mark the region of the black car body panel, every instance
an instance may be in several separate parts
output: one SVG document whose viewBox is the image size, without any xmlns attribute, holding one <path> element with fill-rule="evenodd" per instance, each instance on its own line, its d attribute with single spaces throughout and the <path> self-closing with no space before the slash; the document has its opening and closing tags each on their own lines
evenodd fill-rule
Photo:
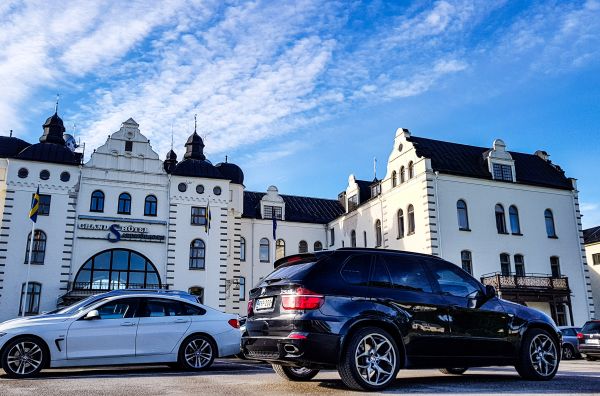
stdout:
<svg viewBox="0 0 600 396">
<path fill-rule="evenodd" d="M 585 323 L 578 335 L 579 347 L 579 352 L 583 355 L 595 358 L 600 358 L 600 320 L 593 320 Z"/>
<path fill-rule="evenodd" d="M 521 340 L 528 328 L 535 327 L 543 328 L 560 342 L 560 334 L 552 320 L 541 312 L 500 299 L 458 267 L 439 258 L 415 253 L 369 249 L 340 249 L 289 258 L 291 264 L 284 263 L 249 293 L 254 307 L 260 299 L 273 298 L 272 308 L 249 312 L 242 347 L 247 357 L 285 365 L 316 368 L 335 367 L 345 346 L 345 341 L 352 332 L 368 326 L 378 326 L 392 335 L 403 355 L 403 367 L 464 367 L 514 364 Z M 282 298 L 301 286 L 324 300 L 318 309 L 298 310 L 287 310 L 282 307 Z M 292 275 L 284 278 L 270 276 L 287 272 Z M 288 269 L 295 265 L 303 265 L 302 270 Z"/>
</svg>

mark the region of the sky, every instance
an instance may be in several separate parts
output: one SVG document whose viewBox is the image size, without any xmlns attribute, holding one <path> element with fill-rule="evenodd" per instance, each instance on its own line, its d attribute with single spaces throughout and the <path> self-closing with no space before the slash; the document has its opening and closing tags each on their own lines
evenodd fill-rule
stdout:
<svg viewBox="0 0 600 396">
<path fill-rule="evenodd" d="M 160 3 L 144 1 L 1 1 L 0 6 L 0 135 L 13 135 L 34 143 L 41 134 L 41 125 L 54 111 L 56 93 L 60 93 L 59 112 L 67 128 L 90 149 L 98 147 L 131 116 L 163 159 L 171 144 L 171 130 L 180 159 L 197 114 L 199 132 L 205 139 L 207 157 L 216 164 L 226 157 L 243 168 L 247 190 L 265 191 L 270 184 L 278 186 L 280 193 L 332 198 L 345 189 L 349 173 L 361 179 L 373 179 L 373 158 L 378 160 L 377 176 L 383 177 L 397 127 L 408 128 L 413 135 L 487 147 L 497 138 L 503 138 L 509 150 L 532 153 L 541 148 L 572 177 L 578 179 L 584 227 L 600 225 L 600 183 L 596 182 L 600 149 L 600 1 L 355 1 L 215 1 L 173 0 Z"/>
</svg>

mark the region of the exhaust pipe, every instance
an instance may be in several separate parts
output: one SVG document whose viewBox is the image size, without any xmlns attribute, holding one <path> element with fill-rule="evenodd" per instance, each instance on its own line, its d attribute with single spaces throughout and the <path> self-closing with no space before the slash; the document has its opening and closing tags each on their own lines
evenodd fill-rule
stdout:
<svg viewBox="0 0 600 396">
<path fill-rule="evenodd" d="M 295 354 L 299 353 L 299 349 L 295 346 L 291 344 L 287 344 L 285 345 L 284 346 L 284 351 L 289 354 Z"/>
</svg>

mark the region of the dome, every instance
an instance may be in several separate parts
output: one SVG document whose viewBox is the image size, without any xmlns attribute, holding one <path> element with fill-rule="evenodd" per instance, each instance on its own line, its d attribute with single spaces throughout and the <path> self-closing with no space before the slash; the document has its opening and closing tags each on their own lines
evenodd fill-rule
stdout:
<svg viewBox="0 0 600 396">
<path fill-rule="evenodd" d="M 227 179 L 213 164 L 206 160 L 192 159 L 187 158 L 180 162 L 176 165 L 171 173 L 174 175 L 182 176 L 195 177 L 219 179 Z"/>
<path fill-rule="evenodd" d="M 52 143 L 65 145 L 65 141 L 63 135 L 66 131 L 62 120 L 55 111 L 55 113 L 47 119 L 43 126 L 44 133 L 39 140 L 42 143 Z"/>
<path fill-rule="evenodd" d="M 186 147 L 186 152 L 184 155 L 184 159 L 190 159 L 205 160 L 206 158 L 203 153 L 203 149 L 205 146 L 201 137 L 200 137 L 195 130 L 194 132 L 188 139 L 185 145 Z"/>
<path fill-rule="evenodd" d="M 27 147 L 18 154 L 15 158 L 26 160 L 55 163 L 73 165 L 79 165 L 81 162 L 81 153 L 74 153 L 65 146 L 63 140 L 63 144 L 57 144 L 45 142 L 46 143 L 38 143 Z"/>
<path fill-rule="evenodd" d="M 244 181 L 244 173 L 240 167 L 232 163 L 224 162 L 226 163 L 220 163 L 215 166 L 222 174 L 226 178 L 230 180 L 234 183 L 242 185 Z"/>
<path fill-rule="evenodd" d="M 17 154 L 29 146 L 31 144 L 15 137 L 0 136 L 0 158 L 12 158 L 17 156 Z"/>
<path fill-rule="evenodd" d="M 174 169 L 177 163 L 177 157 L 176 153 L 172 150 L 171 150 L 167 153 L 165 161 L 163 163 L 163 167 L 166 172 L 170 174 Z"/>
</svg>

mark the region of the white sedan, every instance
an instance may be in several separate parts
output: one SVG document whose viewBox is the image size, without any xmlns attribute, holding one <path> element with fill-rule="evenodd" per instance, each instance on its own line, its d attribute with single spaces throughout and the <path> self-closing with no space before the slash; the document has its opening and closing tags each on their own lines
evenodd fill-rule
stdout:
<svg viewBox="0 0 600 396">
<path fill-rule="evenodd" d="M 145 292 L 130 292 L 115 295 L 107 292 L 106 296 L 94 296 L 70 307 L 50 314 L 10 320 L 0 324 L 0 359 L 2 367 L 9 376 L 15 378 L 36 376 L 43 368 L 106 365 L 164 363 L 188 370 L 202 370 L 208 368 L 216 357 L 233 355 L 240 352 L 240 333 L 237 315 L 227 314 L 174 294 Z"/>
</svg>

